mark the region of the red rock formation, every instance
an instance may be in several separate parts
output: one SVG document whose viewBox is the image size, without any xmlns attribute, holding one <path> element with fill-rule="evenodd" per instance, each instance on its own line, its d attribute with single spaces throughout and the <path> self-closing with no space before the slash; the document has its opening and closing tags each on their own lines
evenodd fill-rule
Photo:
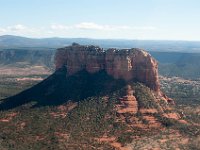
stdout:
<svg viewBox="0 0 200 150">
<path fill-rule="evenodd" d="M 117 108 L 117 113 L 122 114 L 128 113 L 131 114 L 136 114 L 138 111 L 138 104 L 136 99 L 134 95 L 133 96 L 134 92 L 134 91 L 130 85 L 127 85 L 127 90 L 126 88 L 125 96 L 122 97 L 124 98 L 120 98 L 120 104 L 116 106 Z"/>
<path fill-rule="evenodd" d="M 77 72 L 81 70 L 86 69 L 90 73 L 94 73 L 104 69 L 108 74 L 112 76 L 116 79 L 123 79 L 127 81 L 134 80 L 141 82 L 145 84 L 153 90 L 159 92 L 158 70 L 158 66 L 157 61 L 153 58 L 146 51 L 139 49 L 134 48 L 132 49 L 124 49 L 120 50 L 114 49 L 103 50 L 102 48 L 95 46 L 84 46 L 76 44 L 71 44 L 73 45 L 64 48 L 58 49 L 55 58 L 56 69 L 66 66 L 68 73 L 68 75 L 72 75 Z"/>
</svg>

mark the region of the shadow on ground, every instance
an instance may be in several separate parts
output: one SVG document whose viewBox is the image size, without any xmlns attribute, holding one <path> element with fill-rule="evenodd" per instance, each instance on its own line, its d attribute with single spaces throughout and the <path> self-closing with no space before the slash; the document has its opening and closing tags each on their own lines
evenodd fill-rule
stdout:
<svg viewBox="0 0 200 150">
<path fill-rule="evenodd" d="M 32 102 L 36 102 L 36 104 L 32 107 L 50 106 L 54 106 L 63 104 L 70 100 L 74 101 L 78 101 L 92 96 L 100 96 L 108 94 L 118 89 L 119 89 L 125 85 L 125 81 L 121 80 L 117 80 L 108 75 L 103 69 L 102 71 L 92 74 L 88 73 L 85 69 L 71 76 L 67 76 L 67 69 L 64 67 L 55 72 L 50 76 L 46 79 L 34 86 L 18 94 L 8 98 L 2 100 L 4 101 L 0 104 L 0 110 L 5 110 L 12 109 L 25 104 Z"/>
</svg>

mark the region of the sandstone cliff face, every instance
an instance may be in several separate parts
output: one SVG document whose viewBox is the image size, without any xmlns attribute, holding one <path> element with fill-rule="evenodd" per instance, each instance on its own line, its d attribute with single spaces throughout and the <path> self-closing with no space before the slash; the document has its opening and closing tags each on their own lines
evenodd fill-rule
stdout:
<svg viewBox="0 0 200 150">
<path fill-rule="evenodd" d="M 123 79 L 126 81 L 136 80 L 145 84 L 153 90 L 159 93 L 158 69 L 158 65 L 156 60 L 149 54 L 143 50 L 134 48 L 132 49 L 124 49 L 120 50 L 114 49 L 103 50 L 102 48 L 95 46 L 84 46 L 76 44 L 71 44 L 73 45 L 64 48 L 58 49 L 55 56 L 55 60 L 56 70 L 64 66 L 67 68 L 68 74 L 69 76 L 81 70 L 86 69 L 89 73 L 93 73 L 97 72 L 101 70 L 105 70 L 108 74 L 112 76 L 116 79 Z"/>
</svg>

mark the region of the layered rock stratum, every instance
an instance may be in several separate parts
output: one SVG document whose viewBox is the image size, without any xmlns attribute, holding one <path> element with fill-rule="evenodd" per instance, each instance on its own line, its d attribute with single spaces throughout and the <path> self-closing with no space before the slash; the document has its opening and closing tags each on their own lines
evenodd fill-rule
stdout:
<svg viewBox="0 0 200 150">
<path fill-rule="evenodd" d="M 85 46 L 74 43 L 70 46 L 63 48 L 58 49 L 55 56 L 56 71 L 64 66 L 68 69 L 67 70 L 69 76 L 74 74 L 80 71 L 85 69 L 88 73 L 95 73 L 99 71 L 104 70 L 110 75 L 116 79 L 122 79 L 126 81 L 135 80 L 133 81 L 138 81 L 143 83 L 153 90 L 159 93 L 160 89 L 158 75 L 158 63 L 150 54 L 143 50 L 137 48 L 127 49 L 123 49 L 117 50 L 119 49 L 112 48 L 105 50 L 97 46 Z"/>
</svg>

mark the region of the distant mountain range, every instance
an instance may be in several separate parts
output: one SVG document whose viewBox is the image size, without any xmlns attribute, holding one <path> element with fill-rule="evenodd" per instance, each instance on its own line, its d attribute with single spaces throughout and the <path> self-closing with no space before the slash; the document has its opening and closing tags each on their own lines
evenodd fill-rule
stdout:
<svg viewBox="0 0 200 150">
<path fill-rule="evenodd" d="M 75 38 L 56 38 L 34 39 L 29 38 L 7 35 L 3 36 L 0 36 L 0 66 L 8 66 L 23 67 L 27 66 L 41 65 L 46 67 L 54 71 L 54 56 L 55 52 L 58 47 L 63 47 L 69 45 L 74 42 L 81 43 L 85 45 L 98 45 L 104 48 L 108 48 L 113 47 L 122 48 L 137 47 L 142 48 L 148 51 L 159 63 L 159 73 L 164 76 L 178 76 L 186 78 L 200 78 L 200 72 L 199 68 L 200 60 L 200 42 L 195 42 L 173 41 L 148 41 L 126 40 L 105 40 L 97 39 Z"/>
<path fill-rule="evenodd" d="M 168 51 L 173 52 L 171 51 L 182 52 L 200 52 L 200 42 L 194 41 L 169 41 L 149 40 L 135 40 L 115 39 L 99 39 L 79 38 L 56 38 L 58 37 L 50 38 L 29 38 L 17 36 L 9 35 L 2 35 L 4 36 L 0 36 L 0 49 L 15 48 L 24 48 L 29 49 L 27 48 L 35 49 L 33 48 L 40 49 L 47 49 L 51 48 L 55 49 L 55 48 L 67 46 L 73 43 L 74 42 L 85 45 L 98 45 L 104 48 L 108 48 L 112 47 L 119 48 L 140 48 L 145 49 L 149 51 Z"/>
</svg>

